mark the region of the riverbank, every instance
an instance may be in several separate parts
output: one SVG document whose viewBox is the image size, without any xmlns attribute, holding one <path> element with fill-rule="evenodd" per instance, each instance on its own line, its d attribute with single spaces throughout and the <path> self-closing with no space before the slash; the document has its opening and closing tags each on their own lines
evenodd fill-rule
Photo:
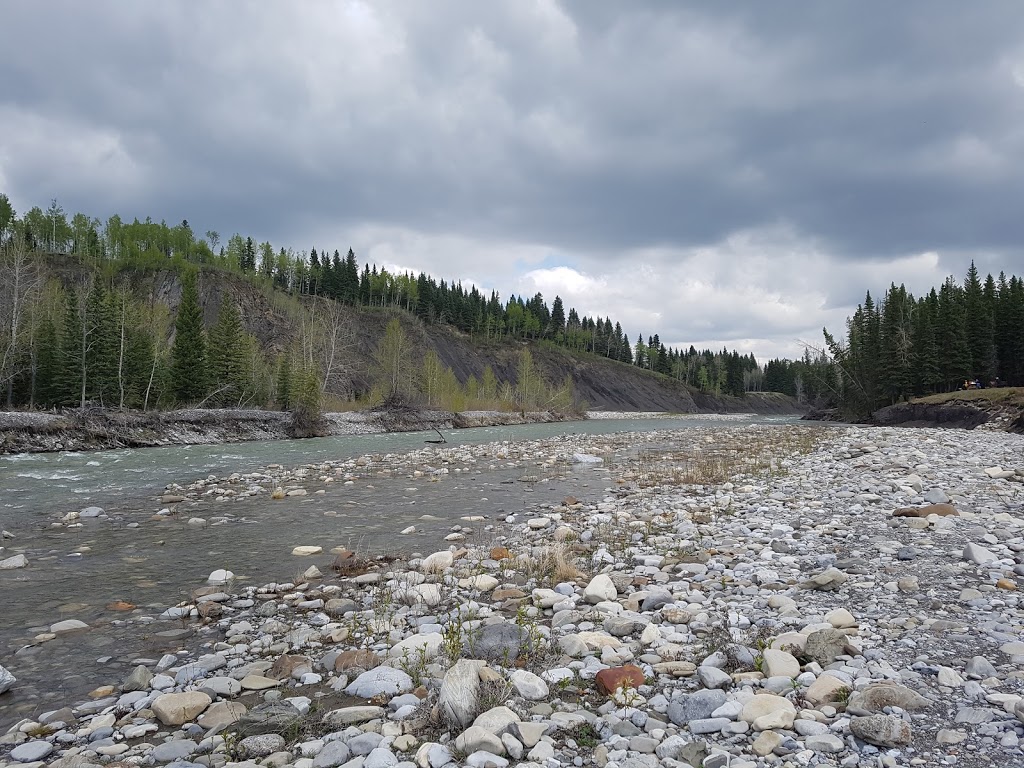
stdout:
<svg viewBox="0 0 1024 768">
<path fill-rule="evenodd" d="M 267 488 L 312 494 L 349 482 L 437 482 L 487 464 L 521 467 L 523 482 L 542 483 L 560 468 L 583 465 L 604 473 L 603 489 L 487 519 L 466 508 L 445 549 L 380 563 L 354 552 L 281 554 L 284 582 L 234 589 L 230 582 L 198 585 L 169 618 L 133 607 L 122 620 L 149 623 L 172 644 L 170 654 L 127 660 L 121 677 L 102 680 L 86 700 L 34 715 L 0 738 L 8 763 L 69 766 L 107 762 L 218 766 L 245 760 L 307 768 L 394 766 L 552 764 L 755 768 L 764 765 L 1012 765 L 1024 762 L 1024 606 L 1017 588 L 1024 576 L 1024 438 L 995 432 L 727 425 L 711 429 L 459 446 L 264 471 Z M 228 509 L 253 478 L 227 474 L 164 490 L 180 504 L 223 495 Z M 69 641 L 98 629 L 64 624 L 40 627 L 38 643 Z M 16 706 L 16 682 L 0 704 Z M 16 658 L 0 661 L 17 677 Z"/>
<path fill-rule="evenodd" d="M 136 448 L 175 445 L 209 445 L 264 440 L 278 440 L 296 437 L 292 414 L 287 412 L 237 409 L 196 409 L 160 412 L 147 412 L 95 409 L 86 411 L 46 412 L 0 412 L 0 454 Z M 325 414 L 312 431 L 306 426 L 302 435 L 319 437 L 453 429 L 473 427 L 557 422 L 582 417 L 553 411 L 525 412 L 478 411 L 458 413 L 430 410 L 404 409 L 400 411 L 364 411 Z"/>
</svg>

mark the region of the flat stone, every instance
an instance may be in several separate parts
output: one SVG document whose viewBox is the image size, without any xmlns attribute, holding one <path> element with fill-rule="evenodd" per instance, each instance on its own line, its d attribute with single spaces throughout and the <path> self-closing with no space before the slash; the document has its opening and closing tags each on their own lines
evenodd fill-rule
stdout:
<svg viewBox="0 0 1024 768">
<path fill-rule="evenodd" d="M 49 628 L 50 633 L 58 634 L 88 629 L 89 625 L 79 620 L 73 619 L 69 619 L 52 624 Z"/>
<path fill-rule="evenodd" d="M 309 556 L 323 553 L 323 546 L 306 545 L 293 547 L 291 554 L 297 556 Z"/>
<path fill-rule="evenodd" d="M 11 750 L 9 757 L 17 762 L 26 763 L 41 761 L 53 751 L 53 745 L 46 741 L 40 740 L 33 740 L 17 746 Z"/>
<path fill-rule="evenodd" d="M 643 671 L 637 666 L 630 664 L 619 667 L 613 667 L 600 670 L 597 674 L 595 680 L 598 691 L 608 696 L 623 687 L 635 689 L 645 684 L 645 677 Z"/>
<path fill-rule="evenodd" d="M 973 543 L 969 543 L 964 547 L 963 554 L 963 559 L 978 564 L 982 564 L 994 561 L 998 559 L 995 554 L 980 545 Z"/>
<path fill-rule="evenodd" d="M 326 713 L 323 718 L 324 722 L 332 726 L 340 726 L 361 723 L 376 719 L 383 718 L 386 714 L 385 708 L 376 706 L 353 706 L 333 710 Z"/>
<path fill-rule="evenodd" d="M 393 696 L 413 690 L 414 685 L 411 677 L 402 670 L 390 667 L 377 667 L 359 675 L 344 691 L 349 695 L 367 699 L 371 699 L 382 694 Z"/>
<path fill-rule="evenodd" d="M 319 753 L 313 760 L 312 764 L 313 768 L 335 768 L 347 762 L 351 758 L 351 753 L 346 743 L 340 740 L 336 740 L 327 743 Z"/>
<path fill-rule="evenodd" d="M 23 568 L 28 566 L 28 560 L 24 554 L 19 554 L 0 561 L 0 570 L 10 570 Z"/>
<path fill-rule="evenodd" d="M 933 503 L 928 505 L 920 507 L 906 507 L 897 509 L 893 513 L 893 517 L 910 517 L 925 518 L 933 514 L 941 516 L 959 516 L 959 512 L 950 503 Z"/>
<path fill-rule="evenodd" d="M 671 701 L 667 712 L 669 719 L 676 725 L 685 726 L 692 720 L 707 719 L 711 717 L 713 712 L 725 703 L 727 699 L 725 691 L 715 689 L 697 691 L 690 694 L 685 694 Z"/>
<path fill-rule="evenodd" d="M 872 713 L 880 712 L 887 707 L 897 706 L 905 710 L 915 710 L 930 707 L 930 702 L 919 694 L 900 684 L 886 681 L 871 684 L 850 696 L 848 703 L 848 709 L 852 711 L 864 711 Z"/>
</svg>

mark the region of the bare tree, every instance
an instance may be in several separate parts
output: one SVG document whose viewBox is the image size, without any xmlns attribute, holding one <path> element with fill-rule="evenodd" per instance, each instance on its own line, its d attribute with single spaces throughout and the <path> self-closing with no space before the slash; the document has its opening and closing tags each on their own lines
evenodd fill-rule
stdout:
<svg viewBox="0 0 1024 768">
<path fill-rule="evenodd" d="M 307 368 L 319 371 L 321 378 L 321 393 L 345 391 L 352 374 L 351 351 L 354 345 L 354 334 L 349 316 L 339 303 L 328 299 L 320 299 L 312 301 L 308 318 L 303 315 L 303 354 Z"/>
<path fill-rule="evenodd" d="M 15 234 L 0 252 L 0 323 L 2 327 L 2 339 L 0 343 L 0 383 L 6 387 L 7 407 L 13 407 L 13 382 L 20 371 L 18 360 L 26 334 L 30 331 L 26 310 L 36 298 L 42 284 L 41 274 L 33 261 L 23 237 Z"/>
</svg>

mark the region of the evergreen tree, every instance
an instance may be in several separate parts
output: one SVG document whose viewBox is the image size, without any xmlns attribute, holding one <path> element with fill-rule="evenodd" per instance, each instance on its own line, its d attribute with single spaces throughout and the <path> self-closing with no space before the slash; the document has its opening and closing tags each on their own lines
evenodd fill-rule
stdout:
<svg viewBox="0 0 1024 768">
<path fill-rule="evenodd" d="M 970 376 L 981 380 L 986 383 L 995 376 L 994 318 L 993 319 L 994 285 L 991 298 L 987 299 L 976 268 L 972 260 L 963 288 L 967 343 L 970 356 Z"/>
<path fill-rule="evenodd" d="M 47 314 L 42 320 L 38 340 L 39 348 L 37 364 L 35 402 L 44 407 L 49 407 L 61 403 L 59 379 L 62 368 L 62 348 L 56 326 L 52 318 Z"/>
<path fill-rule="evenodd" d="M 71 289 L 65 295 L 61 356 L 62 364 L 56 387 L 57 395 L 55 399 L 57 403 L 68 406 L 83 405 L 85 397 L 83 386 L 86 368 L 85 355 L 84 322 L 82 316 L 84 312 L 84 303 L 78 291 Z"/>
<path fill-rule="evenodd" d="M 216 322 L 210 333 L 209 367 L 212 379 L 212 386 L 217 393 L 215 401 L 222 405 L 237 405 L 245 391 L 247 367 L 245 337 L 240 314 L 234 301 L 223 295 Z"/>
<path fill-rule="evenodd" d="M 207 395 L 209 378 L 205 328 L 202 309 L 199 303 L 196 273 L 190 271 L 182 276 L 182 297 L 177 314 L 174 339 L 171 354 L 171 371 L 173 392 L 178 403 L 193 403 L 201 400 Z"/>
</svg>

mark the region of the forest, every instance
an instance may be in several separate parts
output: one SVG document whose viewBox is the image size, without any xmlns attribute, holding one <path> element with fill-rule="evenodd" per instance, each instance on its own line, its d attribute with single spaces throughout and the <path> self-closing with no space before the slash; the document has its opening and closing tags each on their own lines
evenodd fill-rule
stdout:
<svg viewBox="0 0 1024 768">
<path fill-rule="evenodd" d="M 213 229 L 197 236 L 186 221 L 176 224 L 111 216 L 105 222 L 78 212 L 69 216 L 56 201 L 18 216 L 6 195 L 0 194 L 0 389 L 7 408 L 99 405 L 148 409 L 190 405 L 292 408 L 300 395 L 371 405 L 390 394 L 384 383 L 366 392 L 353 391 L 342 379 L 346 329 L 336 308 L 346 306 L 406 313 L 424 323 L 443 325 L 482 341 L 509 340 L 549 344 L 649 370 L 705 392 L 741 396 L 750 391 L 779 391 L 816 407 L 837 407 L 847 418 L 864 418 L 876 408 L 915 396 L 954 390 L 967 381 L 1024 385 L 1024 280 L 1003 274 L 982 278 L 972 263 L 962 284 L 952 277 L 916 300 L 904 287 L 892 285 L 877 303 L 868 292 L 840 336 L 824 330 L 824 344 L 795 360 L 772 359 L 761 367 L 752 353 L 667 346 L 657 334 L 630 336 L 614 318 L 582 316 L 556 296 L 549 306 L 542 295 L 508 297 L 424 274 L 397 274 L 375 264 L 359 264 L 352 249 L 296 251 L 236 233 L 224 240 Z M 208 328 L 198 301 L 197 281 L 239 279 L 288 304 L 301 329 L 287 349 L 273 349 L 247 330 L 238 306 L 228 301 Z M 407 396 L 431 404 L 486 404 L 515 397 L 513 382 L 457 380 L 436 361 L 409 348 Z M 168 269 L 180 275 L 184 289 L 176 312 L 133 291 L 128 275 Z M 537 405 L 564 396 L 566 382 L 557 382 L 545 393 L 534 392 Z M 57 256 L 79 266 L 70 278 L 45 266 Z"/>
<path fill-rule="evenodd" d="M 508 297 L 426 275 L 394 274 L 375 264 L 358 265 L 354 252 L 313 248 L 302 253 L 235 233 L 224 242 L 216 230 L 197 237 L 186 220 L 175 226 L 151 220 L 125 222 L 115 214 L 103 222 L 79 212 L 69 216 L 54 200 L 46 211 L 36 206 L 19 217 L 6 196 L 0 193 L 0 229 L 3 342 L 0 375 L 8 408 L 98 405 L 150 409 L 188 405 L 289 407 L 295 392 L 311 391 L 317 380 L 322 395 L 332 391 L 332 371 L 322 347 L 339 348 L 337 317 L 329 308 L 335 304 L 403 311 L 428 324 L 443 324 L 482 340 L 506 339 L 546 343 L 632 365 L 674 378 L 707 392 L 738 395 L 762 388 L 764 373 L 753 356 L 727 350 L 680 350 L 666 346 L 657 335 L 638 335 L 635 341 L 611 318 L 581 316 L 556 296 L 549 306 L 542 295 Z M 245 329 L 237 307 L 223 307 L 213 327 L 204 327 L 195 289 L 195 281 L 227 274 L 242 278 L 265 291 L 304 302 L 311 315 L 293 349 L 272 353 Z M 173 318 L 165 305 L 144 300 L 129 289 L 125 273 L 168 268 L 182 274 L 186 290 Z M 88 278 L 69 283 L 45 274 L 44 258 L 58 255 L 72 259 L 84 268 Z M 430 401 L 433 362 L 424 359 L 415 393 Z M 474 393 L 484 382 L 460 382 L 463 399 L 475 400 Z M 380 398 L 382 394 L 333 391 L 336 395 Z"/>
</svg>

